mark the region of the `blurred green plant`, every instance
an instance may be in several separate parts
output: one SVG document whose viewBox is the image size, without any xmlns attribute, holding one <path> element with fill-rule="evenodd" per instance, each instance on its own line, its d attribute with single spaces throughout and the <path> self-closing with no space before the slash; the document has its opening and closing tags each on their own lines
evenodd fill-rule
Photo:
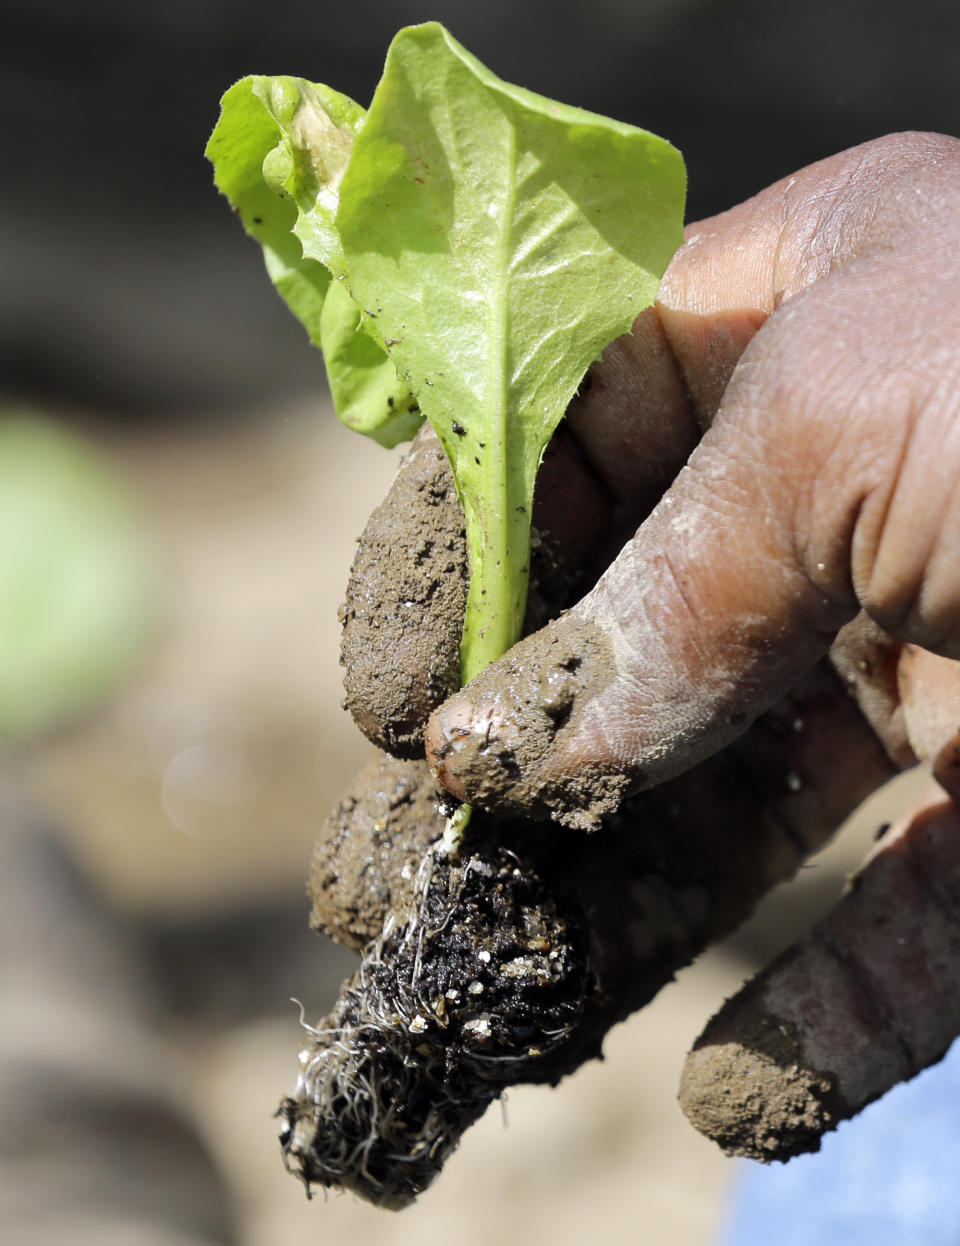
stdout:
<svg viewBox="0 0 960 1246">
<path fill-rule="evenodd" d="M 48 419 L 24 412 L 0 412 L 0 744 L 19 742 L 61 725 L 93 708 L 141 653 L 153 612 L 147 543 L 134 504 L 113 472 L 82 439 Z"/>
</svg>

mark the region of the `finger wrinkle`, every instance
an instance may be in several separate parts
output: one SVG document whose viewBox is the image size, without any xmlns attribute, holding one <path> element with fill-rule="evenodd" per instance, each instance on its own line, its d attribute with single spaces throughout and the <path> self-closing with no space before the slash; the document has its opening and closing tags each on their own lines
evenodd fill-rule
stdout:
<svg viewBox="0 0 960 1246">
<path fill-rule="evenodd" d="M 908 619 L 918 611 L 925 555 L 917 557 L 917 542 L 923 534 L 915 531 L 909 557 L 905 558 L 903 544 L 898 538 L 896 514 L 904 503 L 902 490 L 909 456 L 914 421 L 904 412 L 899 441 L 891 460 L 889 447 L 881 458 L 885 469 L 877 482 L 864 489 L 855 506 L 849 546 L 850 577 L 859 603 L 885 630 L 904 639 L 912 639 L 903 632 Z M 908 517 L 916 513 L 916 497 L 907 489 L 905 506 Z M 934 534 L 928 530 L 926 536 L 927 554 Z"/>
</svg>

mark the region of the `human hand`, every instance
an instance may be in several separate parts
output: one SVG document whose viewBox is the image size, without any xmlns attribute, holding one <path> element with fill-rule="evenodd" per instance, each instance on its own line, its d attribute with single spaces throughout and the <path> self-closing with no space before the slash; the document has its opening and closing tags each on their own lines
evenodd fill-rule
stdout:
<svg viewBox="0 0 960 1246">
<path fill-rule="evenodd" d="M 819 836 L 804 831 L 843 814 L 883 772 L 866 732 L 850 726 L 840 746 L 831 732 L 843 702 L 772 755 L 763 745 L 764 717 L 828 649 L 893 761 L 903 765 L 925 756 L 956 795 L 950 764 L 960 710 L 960 579 L 956 571 L 960 426 L 957 419 L 960 143 L 932 136 L 901 134 L 814 165 L 723 216 L 694 227 L 663 281 L 659 306 L 607 354 L 567 419 L 567 438 L 545 480 L 547 527 L 576 563 L 613 540 L 619 521 L 655 508 L 598 586 L 560 620 L 526 640 L 436 713 L 427 735 L 429 753 L 450 790 L 496 812 L 540 816 L 586 827 L 616 806 L 627 789 L 658 784 L 701 762 L 701 770 L 670 786 L 679 793 L 706 783 L 712 797 L 706 816 L 728 830 L 730 857 L 752 842 L 765 862 L 774 836 L 765 813 L 810 847 Z M 778 1156 L 806 1146 L 826 1127 L 940 1054 L 960 1025 L 955 985 L 960 955 L 943 910 L 957 910 L 955 809 L 933 796 L 888 835 L 836 916 L 831 945 L 844 968 L 812 1007 L 796 976 L 785 991 L 775 989 L 805 952 L 774 971 L 743 1005 L 731 1004 L 704 1039 L 686 1077 L 686 1104 L 699 1123 L 735 1149 Z M 759 784 L 752 817 L 732 826 L 729 798 L 704 760 L 739 737 L 727 774 L 749 759 L 782 787 Z M 876 1042 L 877 1016 L 860 1025 L 855 1061 L 841 1049 L 867 981 L 874 1009 L 893 1018 L 891 1040 Z M 750 1114 L 739 1098 L 759 1061 L 770 1111 Z M 738 866 L 762 887 L 777 872 L 745 855 Z M 549 507 L 550 496 L 574 488 L 590 505 Z M 421 680 L 416 719 L 444 681 Z M 816 956 L 802 981 L 826 982 Z M 717 1118 L 718 1078 L 724 1083 L 726 1120 Z M 944 885 L 917 882 L 917 862 Z M 796 1065 L 803 1075 L 788 1087 L 785 1070 Z M 871 921 L 880 891 L 884 926 Z"/>
<path fill-rule="evenodd" d="M 497 812 L 515 810 L 585 824 L 596 810 L 595 790 L 653 785 L 717 751 L 774 702 L 830 647 L 841 628 L 861 612 L 878 627 L 860 625 L 852 674 L 887 635 L 952 659 L 960 656 L 960 499 L 955 488 L 960 462 L 960 258 L 960 143 L 907 134 L 884 139 L 811 167 L 722 216 L 695 226 L 664 277 L 656 314 L 643 319 L 602 394 L 592 390 L 567 420 L 582 453 L 618 501 L 634 502 L 655 465 L 671 485 L 593 592 L 543 634 L 529 638 L 442 708 L 428 729 L 427 748 L 442 780 L 454 794 Z M 545 737 L 540 686 L 560 650 L 581 655 L 564 728 Z M 869 715 L 895 757 L 908 757 L 899 698 L 889 678 L 880 703 L 874 679 Z M 667 429 L 649 446 L 650 426 Z M 694 450 L 697 426 L 707 431 Z"/>
</svg>

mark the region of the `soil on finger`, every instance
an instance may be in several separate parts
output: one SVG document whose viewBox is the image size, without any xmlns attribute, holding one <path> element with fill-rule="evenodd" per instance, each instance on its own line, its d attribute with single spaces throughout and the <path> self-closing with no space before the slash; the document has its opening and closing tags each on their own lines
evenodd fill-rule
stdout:
<svg viewBox="0 0 960 1246">
<path fill-rule="evenodd" d="M 342 625 L 341 664 L 344 668 L 345 705 L 369 741 L 394 756 L 410 759 L 423 756 L 423 729 L 431 713 L 460 687 L 460 641 L 468 587 L 467 551 L 463 514 L 445 453 L 434 433 L 424 430 L 401 465 L 388 497 L 372 514 L 358 545 L 340 616 Z M 530 584 L 524 626 L 525 633 L 536 630 L 573 603 L 588 586 L 592 571 L 566 557 L 559 543 L 535 526 L 531 534 Z"/>
<path fill-rule="evenodd" d="M 372 513 L 359 543 L 340 616 L 343 628 L 341 650 L 346 704 L 358 726 L 373 744 L 397 756 L 412 757 L 422 751 L 422 727 L 432 710 L 459 686 L 459 640 L 467 592 L 466 544 L 463 518 L 445 454 L 433 434 L 420 434 L 401 466 L 387 499 Z"/>
</svg>

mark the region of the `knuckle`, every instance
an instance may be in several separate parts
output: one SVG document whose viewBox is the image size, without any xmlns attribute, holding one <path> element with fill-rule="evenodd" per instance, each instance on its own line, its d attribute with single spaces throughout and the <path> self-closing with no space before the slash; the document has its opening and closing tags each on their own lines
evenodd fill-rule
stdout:
<svg viewBox="0 0 960 1246">
<path fill-rule="evenodd" d="M 865 550 L 860 599 L 864 608 L 879 625 L 895 636 L 947 656 L 960 657 L 960 495 L 948 485 L 946 491 L 935 467 L 928 465 L 922 490 L 907 462 L 902 468 L 896 486 L 869 548 Z"/>
</svg>

